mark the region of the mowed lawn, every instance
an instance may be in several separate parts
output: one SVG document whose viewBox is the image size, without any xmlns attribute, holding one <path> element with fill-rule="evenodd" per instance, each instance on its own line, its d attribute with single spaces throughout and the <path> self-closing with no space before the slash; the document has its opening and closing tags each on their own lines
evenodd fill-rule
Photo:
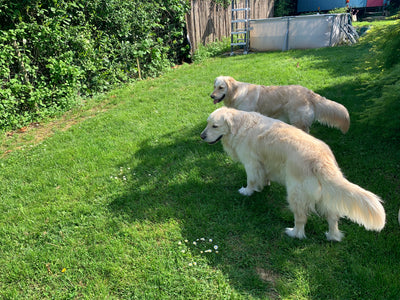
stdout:
<svg viewBox="0 0 400 300">
<path fill-rule="evenodd" d="M 5 134 L 1 137 L 0 179 L 0 298 L 5 299 L 357 299 L 400 299 L 400 227 L 396 218 L 400 205 L 400 134 L 394 118 L 399 118 L 398 106 L 377 101 L 386 88 L 377 80 L 379 71 L 365 68 L 370 46 L 366 43 L 355 46 L 217 57 L 196 64 L 179 66 L 159 78 L 145 80 L 111 92 L 91 104 L 91 109 L 77 109 L 63 118 L 30 129 L 23 133 Z M 325 239 L 326 221 L 316 214 L 311 216 L 306 227 L 307 240 L 292 239 L 284 234 L 284 228 L 293 226 L 293 216 L 287 206 L 285 188 L 275 183 L 250 197 L 241 196 L 237 190 L 247 182 L 244 168 L 224 154 L 221 143 L 211 146 L 201 142 L 200 135 L 209 114 L 222 104 L 214 105 L 209 95 L 213 88 L 213 79 L 220 75 L 229 75 L 241 81 L 267 85 L 300 84 L 347 107 L 351 117 L 350 131 L 344 135 L 338 130 L 315 124 L 310 133 L 324 141 L 331 147 L 343 172 L 348 179 L 382 197 L 387 215 L 387 224 L 381 233 L 371 232 L 345 219 L 340 220 L 339 228 L 346 234 L 342 242 L 330 242 Z"/>
</svg>

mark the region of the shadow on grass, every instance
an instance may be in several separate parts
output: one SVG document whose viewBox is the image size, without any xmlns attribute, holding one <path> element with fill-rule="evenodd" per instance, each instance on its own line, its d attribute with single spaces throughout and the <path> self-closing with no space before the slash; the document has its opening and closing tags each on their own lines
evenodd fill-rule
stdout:
<svg viewBox="0 0 400 300">
<path fill-rule="evenodd" d="M 388 249 L 394 250 L 392 244 L 386 242 L 379 246 L 386 234 L 377 234 L 369 232 L 353 223 L 343 220 L 340 227 L 346 232 L 346 239 L 340 244 L 326 242 L 324 233 L 327 229 L 326 220 L 315 215 L 310 217 L 306 229 L 308 239 L 304 240 L 291 239 L 284 234 L 284 227 L 292 226 L 293 216 L 287 207 L 284 188 L 275 184 L 250 197 L 243 197 L 236 191 L 247 181 L 243 167 L 228 159 L 220 143 L 212 146 L 202 143 L 199 136 L 205 124 L 201 124 L 182 132 L 175 132 L 160 136 L 155 140 L 144 140 L 132 159 L 141 161 L 131 171 L 132 179 L 130 192 L 115 199 L 110 205 L 110 210 L 125 217 L 130 222 L 138 221 L 163 222 L 170 219 L 178 220 L 182 227 L 182 236 L 190 242 L 202 237 L 212 238 L 219 247 L 219 254 L 209 258 L 209 264 L 220 269 L 229 279 L 233 287 L 242 294 L 260 298 L 292 295 L 296 289 L 309 289 L 308 294 L 323 297 L 334 294 L 338 296 L 348 297 L 355 290 L 363 296 L 365 289 L 364 283 L 370 275 L 378 270 L 381 263 L 390 268 L 390 262 L 396 255 L 392 253 L 390 258 L 378 263 L 369 261 L 370 252 L 384 256 Z M 334 129 L 320 128 L 319 134 L 327 136 L 332 133 L 331 141 L 340 136 L 336 143 L 346 143 L 345 147 L 351 147 L 353 142 Z M 357 162 L 358 153 L 350 153 L 348 160 Z M 371 290 L 377 289 L 377 283 L 370 285 Z M 331 286 L 328 290 L 321 286 Z M 348 283 L 343 287 L 343 281 Z M 365 270 L 370 271 L 362 275 Z"/>
<path fill-rule="evenodd" d="M 306 295 L 312 298 L 329 298 L 333 295 L 338 298 L 361 298 L 373 295 L 381 295 L 385 298 L 400 296 L 400 284 L 396 278 L 400 260 L 398 249 L 399 232 L 396 218 L 400 197 L 398 187 L 400 183 L 397 172 L 400 161 L 399 139 L 393 142 L 393 135 L 382 134 L 382 130 L 393 130 L 386 122 L 394 116 L 390 113 L 398 106 L 397 102 L 389 102 L 385 105 L 369 100 L 366 95 L 373 94 L 373 98 L 379 98 L 380 91 L 369 91 L 369 86 L 356 81 L 350 81 L 315 92 L 346 105 L 350 113 L 352 125 L 345 136 L 338 130 L 315 124 L 310 133 L 326 142 L 332 149 L 344 173 L 349 180 L 379 195 L 384 199 L 388 220 L 385 229 L 380 233 L 369 232 L 349 221 L 341 220 L 340 227 L 346 235 L 342 243 L 331 243 L 326 241 L 323 233 L 327 230 L 326 220 L 314 215 L 310 217 L 306 229 L 308 239 L 299 241 L 285 236 L 284 227 L 292 226 L 293 216 L 287 207 L 284 188 L 275 184 L 250 197 L 243 197 L 237 191 L 246 181 L 245 173 L 241 165 L 232 162 L 223 151 L 221 143 L 211 146 L 201 142 L 199 135 L 206 122 L 178 132 L 173 132 L 142 141 L 139 149 L 126 164 L 136 166 L 131 170 L 130 191 L 114 199 L 110 205 L 110 210 L 131 222 L 138 221 L 163 222 L 170 219 L 178 220 L 182 227 L 182 236 L 190 242 L 202 237 L 212 238 L 219 247 L 219 256 L 209 257 L 209 264 L 220 269 L 229 279 L 233 287 L 242 294 L 260 298 L 294 297 L 299 290 L 299 296 Z M 375 104 L 382 108 L 378 119 L 370 114 Z"/>
<path fill-rule="evenodd" d="M 365 68 L 365 60 L 369 54 L 369 47 L 363 44 L 355 44 L 357 45 L 349 46 L 343 45 L 343 46 L 320 48 L 316 49 L 298 50 L 292 50 L 290 54 L 293 59 L 309 58 L 313 61 L 312 68 L 315 70 L 324 69 L 335 75 L 353 75 Z"/>
<path fill-rule="evenodd" d="M 284 189 L 276 185 L 250 197 L 243 197 L 237 191 L 246 181 L 245 172 L 241 166 L 232 162 L 223 151 L 221 143 L 211 146 L 200 141 L 200 134 L 205 124 L 201 124 L 185 132 L 177 132 L 158 137 L 162 143 L 156 144 L 150 140 L 143 141 L 133 160 L 140 159 L 140 164 L 131 170 L 132 175 L 130 192 L 117 198 L 110 204 L 110 208 L 114 213 L 122 215 L 130 222 L 139 221 L 163 222 L 170 219 L 178 220 L 182 227 L 182 236 L 190 242 L 202 237 L 211 238 L 219 247 L 219 255 L 210 259 L 210 264 L 218 267 L 235 283 L 234 287 L 247 293 L 256 288 L 252 293 L 260 295 L 270 292 L 274 285 L 259 274 L 263 270 L 270 270 L 268 263 L 269 244 L 271 240 L 281 239 L 284 227 L 292 224 L 292 217 L 286 208 Z"/>
<path fill-rule="evenodd" d="M 262 67 L 264 61 L 270 60 L 277 56 L 279 62 L 287 60 L 294 62 L 285 66 L 289 68 L 293 68 L 293 71 L 300 72 L 308 70 L 325 70 L 334 76 L 350 76 L 364 70 L 366 66 L 366 61 L 369 57 L 369 45 L 363 44 L 355 44 L 357 45 L 349 46 L 345 45 L 334 47 L 328 47 L 315 49 L 297 50 L 290 50 L 285 52 L 279 51 L 257 52 L 251 52 L 246 55 L 235 55 L 234 58 L 235 62 L 239 62 L 242 67 L 247 65 L 250 69 L 254 67 L 255 61 Z M 264 85 L 268 85 L 269 75 L 270 70 L 266 69 L 265 72 L 265 80 Z M 229 56 L 223 56 L 224 59 L 233 59 Z M 246 75 L 241 68 L 241 74 Z M 308 64 L 311 60 L 312 64 Z"/>
</svg>

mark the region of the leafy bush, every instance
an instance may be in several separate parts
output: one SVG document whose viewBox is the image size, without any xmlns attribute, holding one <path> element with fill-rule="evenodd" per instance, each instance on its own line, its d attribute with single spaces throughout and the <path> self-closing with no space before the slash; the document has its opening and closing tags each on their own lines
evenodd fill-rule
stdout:
<svg viewBox="0 0 400 300">
<path fill-rule="evenodd" d="M 288 0 L 275 0 L 274 3 L 274 17 L 278 17 L 296 15 L 297 13 L 297 0 L 296 1 Z"/>
<path fill-rule="evenodd" d="M 399 14 L 400 4 L 400 0 L 391 0 L 388 7 L 388 11 L 392 14 L 397 14 L 397 15 Z"/>
<path fill-rule="evenodd" d="M 349 11 L 350 10 L 346 7 L 341 7 L 333 9 L 329 11 L 328 10 L 328 14 L 337 14 L 348 13 Z"/>
<path fill-rule="evenodd" d="M 218 41 L 211 43 L 210 43 L 204 46 L 200 45 L 193 55 L 193 61 L 196 62 L 200 62 L 208 58 L 217 56 L 227 52 L 230 52 L 230 38 L 228 37 L 221 40 L 222 41 Z"/>
<path fill-rule="evenodd" d="M 383 69 L 388 69 L 393 67 L 400 62 L 400 19 L 393 24 L 385 26 L 373 26 L 369 32 L 362 40 L 362 42 L 367 43 L 373 45 L 370 50 L 371 55 L 368 60 L 367 64 L 369 68 L 377 67 Z"/>
<path fill-rule="evenodd" d="M 188 1 L 176 0 L 153 0 L 149 1 L 131 0 L 94 0 L 89 2 L 82 0 L 43 0 L 9 1 L 0 1 L 0 129 L 14 128 L 60 111 L 65 111 L 77 104 L 79 97 L 104 91 L 117 84 L 160 74 L 165 68 L 188 59 L 189 49 L 185 35 L 185 14 L 189 7 Z"/>
<path fill-rule="evenodd" d="M 373 26 L 371 30 L 360 42 L 371 44 L 370 53 L 365 68 L 378 70 L 376 80 L 372 82 L 368 88 L 370 100 L 375 103 L 372 109 L 366 112 L 370 115 L 373 115 L 376 120 L 377 125 L 382 135 L 393 138 L 398 141 L 400 138 L 400 119 L 396 116 L 400 116 L 400 103 L 399 99 L 400 87 L 400 19 L 393 24 L 385 26 Z M 398 130 L 393 131 L 394 127 Z"/>
</svg>

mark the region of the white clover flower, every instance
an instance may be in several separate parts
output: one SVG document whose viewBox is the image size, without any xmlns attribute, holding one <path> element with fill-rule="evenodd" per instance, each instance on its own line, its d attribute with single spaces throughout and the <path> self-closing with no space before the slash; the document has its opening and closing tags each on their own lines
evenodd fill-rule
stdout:
<svg viewBox="0 0 400 300">
<path fill-rule="evenodd" d="M 209 239 L 210 244 L 213 240 L 211 239 Z"/>
<path fill-rule="evenodd" d="M 187 264 L 190 266 L 192 266 L 192 263 Z"/>
<path fill-rule="evenodd" d="M 208 249 L 203 252 L 207 253 L 211 253 L 213 251 L 210 249 Z"/>
<path fill-rule="evenodd" d="M 184 239 L 185 243 L 189 243 L 188 242 L 187 238 L 185 241 Z"/>
<path fill-rule="evenodd" d="M 220 252 L 216 251 L 214 252 L 217 254 Z"/>
<path fill-rule="evenodd" d="M 180 240 L 178 243 L 178 245 L 181 245 L 182 244 Z"/>
<path fill-rule="evenodd" d="M 193 241 L 193 245 L 197 245 L 196 241 Z"/>
<path fill-rule="evenodd" d="M 193 262 L 193 265 L 196 266 L 198 264 L 195 262 Z"/>
<path fill-rule="evenodd" d="M 205 241 L 205 238 L 202 238 L 199 240 L 204 241 Z"/>
<path fill-rule="evenodd" d="M 181 250 L 182 253 L 186 253 L 185 252 L 184 248 L 183 250 Z"/>
</svg>

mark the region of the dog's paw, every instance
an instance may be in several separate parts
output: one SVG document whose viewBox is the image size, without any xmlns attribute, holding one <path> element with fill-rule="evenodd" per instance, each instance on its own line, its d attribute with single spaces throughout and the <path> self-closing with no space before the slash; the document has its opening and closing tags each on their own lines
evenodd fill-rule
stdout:
<svg viewBox="0 0 400 300">
<path fill-rule="evenodd" d="M 303 231 L 301 231 L 296 228 L 286 228 L 285 233 L 289 236 L 293 238 L 297 238 L 301 239 L 306 238 L 305 232 Z"/>
<path fill-rule="evenodd" d="M 254 191 L 246 188 L 244 187 L 243 187 L 239 189 L 238 192 L 243 195 L 245 196 L 249 196 L 252 195 Z"/>
<path fill-rule="evenodd" d="M 325 234 L 328 241 L 335 241 L 340 242 L 344 236 L 344 234 L 340 231 L 336 231 L 338 232 L 326 232 Z"/>
</svg>

